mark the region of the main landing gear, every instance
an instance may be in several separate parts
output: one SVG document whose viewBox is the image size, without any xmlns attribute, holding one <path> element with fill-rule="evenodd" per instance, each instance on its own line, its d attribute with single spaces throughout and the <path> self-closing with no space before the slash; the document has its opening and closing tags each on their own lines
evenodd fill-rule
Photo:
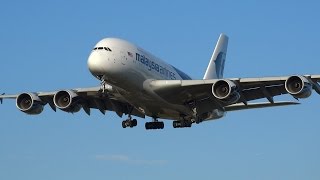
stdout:
<svg viewBox="0 0 320 180">
<path fill-rule="evenodd" d="M 132 119 L 131 115 L 129 115 L 127 120 L 122 121 L 122 127 L 125 128 L 129 127 L 132 128 L 136 126 L 137 126 L 137 120 L 136 119 Z"/>
<path fill-rule="evenodd" d="M 192 122 L 187 120 L 183 120 L 181 121 L 173 121 L 173 128 L 184 128 L 189 127 L 189 129 L 192 125 Z"/>
<path fill-rule="evenodd" d="M 146 122 L 145 125 L 146 130 L 157 129 L 164 129 L 164 123 L 162 122 L 160 122 L 155 118 L 154 117 L 152 122 Z"/>
</svg>

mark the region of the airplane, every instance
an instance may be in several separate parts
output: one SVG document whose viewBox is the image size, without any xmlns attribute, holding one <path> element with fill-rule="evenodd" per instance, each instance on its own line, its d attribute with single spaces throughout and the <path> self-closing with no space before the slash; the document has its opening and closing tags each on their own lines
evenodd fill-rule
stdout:
<svg viewBox="0 0 320 180">
<path fill-rule="evenodd" d="M 121 118 L 124 114 L 129 117 L 121 123 L 123 128 L 133 127 L 137 126 L 137 120 L 131 116 L 143 118 L 151 117 L 151 121 L 145 123 L 145 129 L 164 129 L 164 122 L 158 119 L 173 120 L 173 128 L 184 128 L 207 121 L 219 119 L 225 116 L 226 112 L 232 111 L 301 104 L 295 101 L 275 101 L 273 97 L 285 94 L 289 94 L 296 99 L 308 98 L 314 89 L 320 95 L 320 75 L 295 75 L 279 77 L 244 78 L 224 78 L 223 75 L 229 37 L 224 34 L 220 34 L 207 68 L 204 75 L 203 79 L 193 79 L 184 72 L 160 59 L 143 49 L 127 41 L 116 38 L 104 38 L 96 44 L 88 58 L 87 62 L 89 70 L 94 77 L 100 81 L 99 85 L 94 87 L 69 89 L 49 92 L 28 92 L 12 95 L 0 94 L 0 102 L 8 98 L 16 100 L 16 105 L 19 110 L 30 115 L 36 115 L 41 113 L 47 103 L 54 111 L 58 109 L 70 113 L 75 113 L 83 109 L 89 116 L 92 109 L 98 109 L 103 115 L 108 111 L 113 111 Z M 251 101 L 266 98 L 266 101 L 261 102 Z"/>
</svg>

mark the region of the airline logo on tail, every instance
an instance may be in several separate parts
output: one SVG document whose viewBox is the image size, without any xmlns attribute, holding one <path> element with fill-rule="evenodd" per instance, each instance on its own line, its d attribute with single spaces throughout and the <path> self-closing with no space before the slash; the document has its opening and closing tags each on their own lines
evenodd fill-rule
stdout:
<svg viewBox="0 0 320 180">
<path fill-rule="evenodd" d="M 217 78 L 223 78 L 224 67 L 225 65 L 226 53 L 222 52 L 221 51 L 218 55 L 216 60 L 215 61 L 216 72 Z"/>
</svg>

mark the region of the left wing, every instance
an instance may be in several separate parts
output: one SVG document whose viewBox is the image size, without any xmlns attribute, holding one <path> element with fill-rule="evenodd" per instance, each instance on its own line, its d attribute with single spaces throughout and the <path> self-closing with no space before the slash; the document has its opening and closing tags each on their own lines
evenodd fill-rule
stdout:
<svg viewBox="0 0 320 180">
<path fill-rule="evenodd" d="M 146 116 L 137 109 L 132 106 L 111 86 L 107 85 L 105 88 L 105 92 L 102 92 L 101 87 L 97 87 L 81 88 L 66 90 L 59 91 L 45 92 L 25 93 L 12 95 L 6 95 L 4 94 L 0 95 L 0 102 L 2 103 L 3 99 L 16 99 L 16 105 L 19 110 L 28 114 L 40 114 L 43 110 L 44 105 L 49 104 L 54 111 L 58 108 L 66 112 L 72 113 L 77 112 L 82 108 L 90 116 L 90 108 L 97 109 L 102 113 L 105 114 L 106 111 L 115 111 L 120 118 L 124 114 L 129 114 L 144 118 Z"/>
<path fill-rule="evenodd" d="M 162 98 L 173 104 L 185 104 L 191 102 L 211 101 L 207 104 L 213 104 L 211 108 L 216 108 L 226 110 L 231 108 L 224 108 L 233 104 L 241 103 L 247 106 L 249 101 L 265 98 L 272 104 L 275 104 L 274 96 L 285 94 L 290 94 L 295 98 L 306 98 L 310 96 L 313 89 L 320 95 L 320 87 L 318 83 L 320 80 L 320 75 L 309 75 L 299 76 L 294 75 L 294 76 L 273 77 L 253 78 L 241 78 L 221 79 L 199 80 L 155 80 L 150 82 L 150 88 Z"/>
</svg>

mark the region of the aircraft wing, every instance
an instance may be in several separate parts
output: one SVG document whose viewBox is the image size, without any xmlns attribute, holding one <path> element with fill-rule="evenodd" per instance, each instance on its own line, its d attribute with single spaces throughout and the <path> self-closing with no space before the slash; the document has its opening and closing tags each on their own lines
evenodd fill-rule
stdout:
<svg viewBox="0 0 320 180">
<path fill-rule="evenodd" d="M 87 114 L 90 115 L 90 110 L 91 108 L 100 110 L 101 113 L 105 114 L 106 111 L 112 111 L 116 112 L 118 116 L 122 117 L 123 114 L 128 114 L 128 112 L 132 110 L 131 115 L 135 115 L 135 116 L 144 118 L 146 116 L 138 110 L 133 107 L 129 104 L 127 102 L 120 94 L 114 91 L 111 86 L 107 85 L 106 88 L 106 92 L 102 93 L 101 87 L 78 88 L 74 89 L 64 90 L 73 96 L 74 96 L 76 101 L 81 104 L 82 107 Z M 52 109 L 56 111 L 57 106 L 54 104 L 53 100 L 54 96 L 60 91 L 54 91 L 50 92 L 46 92 L 24 93 L 32 97 L 33 101 L 37 101 L 38 104 L 44 105 L 49 104 Z M 22 94 L 8 95 L 2 94 L 0 97 L 0 101 L 2 104 L 3 99 L 14 99 L 18 98 Z M 64 110 L 68 112 L 73 110 L 69 108 Z"/>
<path fill-rule="evenodd" d="M 291 94 L 297 99 L 300 98 L 302 92 L 314 90 L 320 95 L 320 87 L 318 83 L 320 80 L 320 75 L 305 75 L 303 76 L 293 76 L 273 77 L 251 78 L 240 78 L 220 79 L 198 80 L 155 80 L 150 82 L 150 88 L 163 99 L 175 104 L 185 104 L 194 101 L 200 102 L 203 101 L 207 101 L 212 102 L 206 104 L 212 104 L 211 108 L 223 108 L 234 104 L 241 103 L 247 106 L 249 101 L 265 98 L 272 104 L 275 104 L 273 97 L 289 93 L 285 86 L 286 82 L 291 85 L 297 81 L 301 80 L 300 85 L 306 88 L 295 94 Z M 240 95 L 234 102 L 228 101 L 228 98 L 218 98 L 213 95 L 213 87 L 222 81 L 229 85 L 227 88 L 236 88 L 235 91 Z M 231 109 L 233 108 L 225 108 L 225 110 Z"/>
</svg>

